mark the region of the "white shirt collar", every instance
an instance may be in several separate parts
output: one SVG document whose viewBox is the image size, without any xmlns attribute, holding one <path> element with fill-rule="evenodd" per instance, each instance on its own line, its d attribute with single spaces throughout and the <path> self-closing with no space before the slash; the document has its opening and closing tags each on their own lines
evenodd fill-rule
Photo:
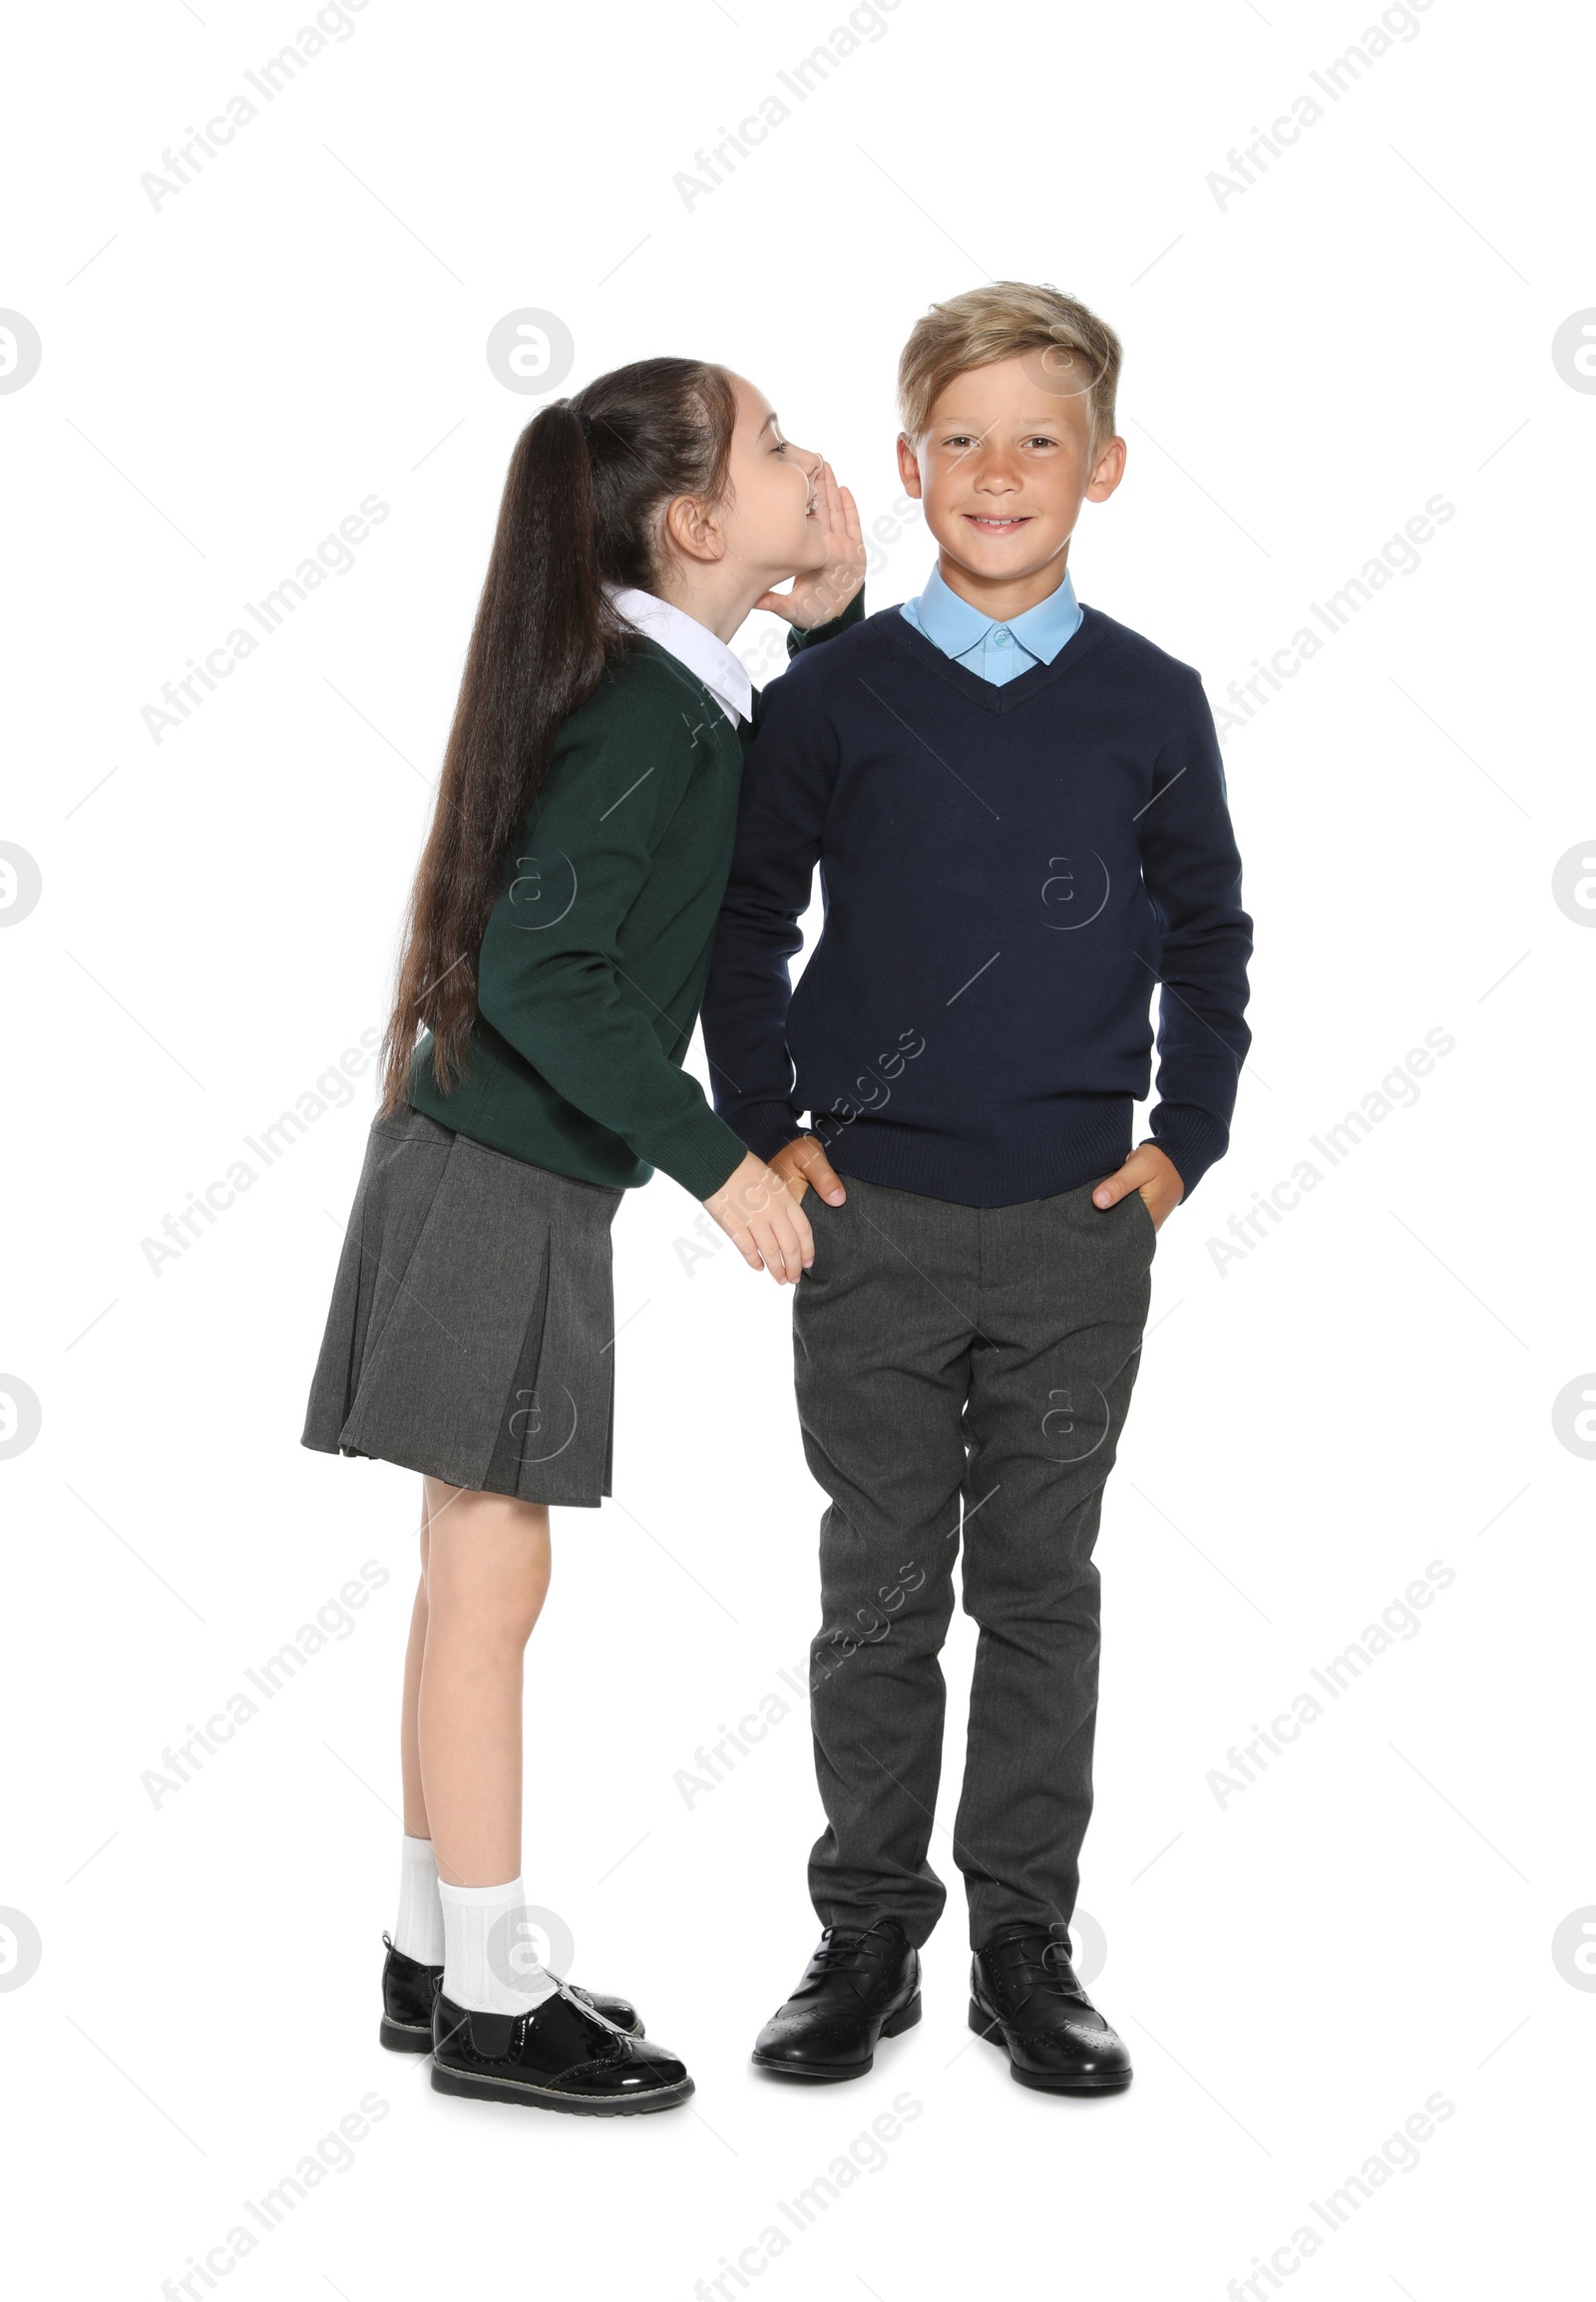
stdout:
<svg viewBox="0 0 1596 2302">
<path fill-rule="evenodd" d="M 614 587 L 609 594 L 617 611 L 645 636 L 655 641 L 687 668 L 706 687 L 734 725 L 751 718 L 753 689 L 747 670 L 732 650 L 704 625 L 669 602 L 635 587 Z"/>
</svg>

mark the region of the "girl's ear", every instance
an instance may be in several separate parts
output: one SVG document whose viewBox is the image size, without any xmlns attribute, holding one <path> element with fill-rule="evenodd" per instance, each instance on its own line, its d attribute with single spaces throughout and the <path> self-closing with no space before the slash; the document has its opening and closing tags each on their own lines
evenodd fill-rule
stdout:
<svg viewBox="0 0 1596 2302">
<path fill-rule="evenodd" d="M 666 542 L 684 557 L 701 565 L 711 565 L 719 562 L 725 555 L 725 539 L 712 511 L 696 497 L 682 496 L 672 500 L 666 508 L 663 524 Z"/>
</svg>

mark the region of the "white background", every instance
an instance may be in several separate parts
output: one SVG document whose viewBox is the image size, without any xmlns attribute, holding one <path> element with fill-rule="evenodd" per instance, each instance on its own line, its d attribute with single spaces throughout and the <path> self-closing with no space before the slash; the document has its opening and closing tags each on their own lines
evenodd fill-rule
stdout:
<svg viewBox="0 0 1596 2302">
<path fill-rule="evenodd" d="M 248 2301 L 495 2291 L 690 2297 L 902 2094 L 921 2114 L 747 2290 L 902 2301 L 989 2285 L 1216 2299 L 1307 2222 L 1325 2241 L 1282 2285 L 1318 2301 L 1568 2292 L 1596 1998 L 1553 1932 L 1596 1899 L 1587 1813 L 1592 1465 L 1553 1432 L 1552 1400 L 1589 1367 L 1590 920 L 1553 902 L 1554 866 L 1593 834 L 1583 694 L 1593 400 L 1553 367 L 1553 333 L 1596 299 L 1588 236 L 1588 25 L 1574 9 L 1435 0 L 1335 104 L 1310 81 L 1379 15 L 1342 0 L 1088 8 L 904 0 L 719 188 L 687 204 L 671 180 L 833 31 L 839 9 L 748 0 L 562 12 L 375 0 L 185 189 L 154 205 L 139 180 L 300 28 L 286 0 L 33 10 L 12 28 L 1 301 L 40 331 L 40 372 L 0 403 L 9 729 L 0 835 L 37 862 L 43 896 L 0 940 L 11 1127 L 0 1368 L 41 1402 L 40 1435 L 0 1465 L 5 1510 L 5 1822 L 0 1901 L 39 1930 L 39 1971 L 0 1998 L 9 2242 L 25 2256 L 17 2291 L 156 2297 L 369 2095 L 388 2114 L 217 2287 Z M 607 2124 L 446 2103 L 376 2043 L 378 1968 L 398 1870 L 396 1708 L 418 1498 L 410 1475 L 303 1453 L 297 1433 L 369 1111 L 369 1077 L 158 1276 L 141 1246 L 383 1015 L 400 905 L 423 833 L 509 448 L 536 407 L 489 372 L 488 330 L 521 306 L 556 312 L 576 339 L 573 383 L 647 352 L 702 353 L 749 373 L 880 517 L 895 498 L 893 367 L 915 316 L 987 274 L 1056 281 L 1123 332 L 1127 481 L 1075 540 L 1079 593 L 1202 669 L 1216 705 L 1436 494 L 1455 517 L 1225 748 L 1257 939 L 1255 1037 L 1229 1157 L 1161 1236 L 1145 1366 L 1103 1518 L 1106 1661 L 1082 1901 L 1108 1946 L 1095 1994 L 1137 2060 L 1127 2096 L 1085 2105 L 1023 2093 L 966 2028 L 960 1886 L 927 1956 L 926 2019 L 857 2087 L 796 2093 L 755 2082 L 746 2051 L 812 1944 L 803 1862 L 819 1813 L 797 1712 L 690 1809 L 672 1777 L 799 1662 L 814 1623 L 816 1513 L 790 1403 L 786 1302 L 725 1252 L 683 1268 L 695 1207 L 664 1179 L 626 1202 L 616 1232 L 619 1400 L 614 1503 L 556 1516 L 556 1589 L 529 1661 L 527 1886 L 574 1930 L 578 1980 L 631 1993 L 699 2080 L 689 2111 Z M 140 1780 L 368 1559 L 391 1574 L 356 1624 L 159 1807 Z M 392 509 L 337 576 L 158 745 L 140 714 L 370 494 Z M 1455 1580 L 1264 1774 L 1220 1803 L 1207 1778 L 1435 1559 Z M 1277 1229 L 1221 1271 L 1208 1244 L 1435 1028 L 1456 1048 Z M 1333 2236 L 1310 2212 L 1434 2094 L 1454 2111 Z M 1325 116 L 1223 207 L 1205 179 L 1306 91 Z M 918 590 L 930 558 L 918 523 L 872 575 L 875 607 Z M 951 1640 L 950 1816 L 972 1640 L 962 1615 Z"/>
</svg>

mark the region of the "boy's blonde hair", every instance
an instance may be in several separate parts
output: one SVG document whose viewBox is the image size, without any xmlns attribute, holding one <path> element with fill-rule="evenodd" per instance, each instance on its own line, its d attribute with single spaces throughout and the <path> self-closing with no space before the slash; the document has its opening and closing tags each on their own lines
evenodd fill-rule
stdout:
<svg viewBox="0 0 1596 2302">
<path fill-rule="evenodd" d="M 913 328 L 900 360 L 898 386 L 902 427 L 911 442 L 921 437 L 940 393 L 961 373 L 1027 353 L 1038 354 L 1037 382 L 1060 396 L 1084 396 L 1094 450 L 1113 436 L 1121 347 L 1116 333 L 1082 303 L 1051 286 L 999 280 L 932 306 Z"/>
</svg>

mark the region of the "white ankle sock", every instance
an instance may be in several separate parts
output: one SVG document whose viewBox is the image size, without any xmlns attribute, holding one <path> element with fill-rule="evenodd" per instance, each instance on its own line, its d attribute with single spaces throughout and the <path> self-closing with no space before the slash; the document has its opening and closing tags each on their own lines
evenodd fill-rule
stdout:
<svg viewBox="0 0 1596 2302">
<path fill-rule="evenodd" d="M 439 1881 L 444 1927 L 444 1994 L 456 2005 L 469 2011 L 510 2015 L 529 2013 L 555 1994 L 559 1984 L 538 1961 L 522 1881 L 519 1877 L 499 1885 L 461 1889 Z"/>
<path fill-rule="evenodd" d="M 393 1939 L 395 1948 L 407 1957 L 433 1967 L 445 1963 L 444 1921 L 432 1840 L 408 1835 L 403 1836 L 399 1904 Z"/>
</svg>

